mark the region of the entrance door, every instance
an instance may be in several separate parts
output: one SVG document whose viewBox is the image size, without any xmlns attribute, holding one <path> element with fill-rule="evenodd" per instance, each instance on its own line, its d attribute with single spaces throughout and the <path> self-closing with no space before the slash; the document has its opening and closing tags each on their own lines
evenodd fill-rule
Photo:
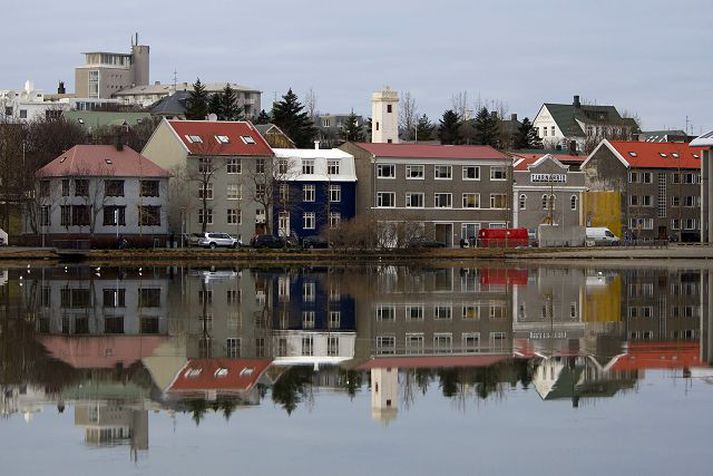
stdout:
<svg viewBox="0 0 713 476">
<path fill-rule="evenodd" d="M 281 237 L 286 237 L 290 236 L 290 216 L 289 212 L 283 211 L 279 213 L 278 222 L 278 235 Z"/>
<path fill-rule="evenodd" d="M 480 223 L 463 223 L 461 226 L 461 239 L 462 239 L 471 246 L 474 246 L 477 241 L 477 237 L 480 229 Z"/>
<path fill-rule="evenodd" d="M 436 241 L 443 242 L 448 248 L 453 246 L 452 238 L 453 231 L 453 225 L 449 223 L 447 224 L 441 224 L 437 223 L 435 226 L 435 235 Z"/>
<path fill-rule="evenodd" d="M 667 226 L 659 226 L 658 229 L 658 239 L 661 240 L 668 240 Z"/>
</svg>

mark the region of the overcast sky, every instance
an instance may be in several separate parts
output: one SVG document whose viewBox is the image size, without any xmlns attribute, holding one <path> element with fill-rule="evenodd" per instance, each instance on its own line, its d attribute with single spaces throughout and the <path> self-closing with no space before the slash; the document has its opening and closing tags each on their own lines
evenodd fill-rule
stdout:
<svg viewBox="0 0 713 476">
<path fill-rule="evenodd" d="M 465 90 L 472 108 L 477 99 L 502 101 L 509 111 L 533 118 L 542 102 L 570 102 L 574 93 L 600 104 L 612 104 L 640 115 L 645 129 L 685 127 L 687 115 L 694 133 L 713 127 L 712 87 L 713 3 L 709 0 L 545 0 L 485 0 L 420 2 L 359 0 L 355 2 L 274 0 L 264 2 L 131 0 L 107 3 L 94 0 L 46 1 L 2 0 L 6 20 L 0 30 L 1 57 L 0 88 L 21 88 L 26 79 L 33 79 L 37 87 L 53 92 L 60 79 L 73 91 L 74 67 L 83 63 L 82 50 L 129 51 L 131 34 L 138 31 L 141 43 L 151 45 L 151 81 L 172 82 L 175 69 L 180 83 L 200 77 L 204 82 L 233 81 L 263 90 L 263 105 L 268 107 L 275 93 L 282 94 L 291 86 L 301 98 L 311 87 L 317 94 L 317 109 L 323 112 L 354 112 L 370 115 L 369 93 L 387 84 L 400 92 L 411 91 L 419 111 L 435 118 L 451 106 L 451 96 Z"/>
</svg>

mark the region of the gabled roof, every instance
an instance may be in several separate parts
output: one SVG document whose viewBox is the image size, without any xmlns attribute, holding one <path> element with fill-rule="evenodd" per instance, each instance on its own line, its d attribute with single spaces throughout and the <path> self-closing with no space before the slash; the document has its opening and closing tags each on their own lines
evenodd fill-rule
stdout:
<svg viewBox="0 0 713 476">
<path fill-rule="evenodd" d="M 489 146 L 475 145 L 449 145 L 403 144 L 375 143 L 355 143 L 355 145 L 367 151 L 377 157 L 402 158 L 431 159 L 447 159 L 456 160 L 471 159 L 494 160 L 506 160 L 510 158 L 506 155 Z"/>
<path fill-rule="evenodd" d="M 557 156 L 550 154 L 545 154 L 540 156 L 532 155 L 520 158 L 515 162 L 514 170 L 519 171 L 529 170 L 531 167 L 535 167 L 547 160 L 551 160 L 563 169 L 569 170 L 570 166 L 559 160 Z M 584 156 L 580 156 L 560 155 L 560 156 L 565 158 L 576 157 L 579 163 L 583 162 L 585 158 Z"/>
<path fill-rule="evenodd" d="M 178 373 L 169 387 L 168 391 L 172 393 L 182 393 L 200 391 L 245 391 L 252 388 L 271 364 L 271 360 L 261 359 L 226 359 L 206 359 L 190 360 Z"/>
<path fill-rule="evenodd" d="M 152 114 L 162 115 L 184 116 L 186 109 L 186 101 L 190 96 L 190 92 L 186 91 L 176 91 L 176 92 L 157 101 L 148 107 Z"/>
<path fill-rule="evenodd" d="M 667 142 L 613 141 L 603 140 L 588 157 L 582 165 L 583 168 L 602 146 L 607 148 L 628 168 L 649 168 L 700 169 L 702 148 L 698 147 L 692 147 L 685 143 Z"/>
<path fill-rule="evenodd" d="M 79 176 L 98 177 L 168 177 L 170 173 L 126 145 L 121 151 L 111 145 L 77 145 L 53 160 L 48 164 L 37 171 L 36 176 L 41 177 L 75 177 Z"/>
<path fill-rule="evenodd" d="M 577 107 L 572 104 L 545 103 L 542 107 L 546 107 L 559 128 L 565 136 L 584 136 L 585 132 L 580 126 L 577 120 L 590 124 L 610 125 L 622 127 L 638 128 L 636 122 L 630 118 L 623 118 L 614 106 L 585 105 L 581 105 Z"/>
<path fill-rule="evenodd" d="M 289 143 L 295 146 L 294 141 L 290 137 L 285 134 L 283 130 L 276 125 L 271 123 L 266 124 L 254 124 L 253 127 L 258 130 L 259 133 L 264 137 L 269 134 L 276 134 L 281 135 L 289 141 Z"/>
<path fill-rule="evenodd" d="M 628 344 L 627 353 L 613 365 L 612 370 L 617 371 L 624 371 L 650 369 L 680 369 L 694 367 L 709 367 L 708 363 L 700 358 L 700 344 L 696 342 L 634 342 Z"/>
<path fill-rule="evenodd" d="M 222 155 L 239 156 L 273 156 L 272 150 L 266 141 L 249 121 L 223 121 L 169 120 L 167 122 L 189 153 L 197 155 L 209 155 L 218 156 Z M 218 140 L 217 136 L 224 136 L 228 138 L 228 143 L 223 143 Z M 201 142 L 191 141 L 190 136 L 200 137 Z M 252 142 L 243 138 L 252 138 Z"/>
<path fill-rule="evenodd" d="M 75 368 L 116 368 L 119 364 L 126 368 L 139 361 L 151 355 L 157 347 L 169 339 L 165 336 L 145 335 L 79 336 L 42 335 L 37 338 L 53 358 L 61 360 Z"/>
<path fill-rule="evenodd" d="M 578 155 L 555 153 L 549 153 L 545 151 L 532 153 L 530 152 L 515 152 L 511 153 L 516 160 L 514 170 L 526 170 L 528 166 L 534 163 L 546 155 L 551 156 L 563 165 L 574 166 L 578 167 L 586 160 L 587 156 L 585 155 Z"/>
<path fill-rule="evenodd" d="M 689 145 L 696 147 L 713 147 L 713 130 L 705 133 L 693 140 Z"/>
</svg>

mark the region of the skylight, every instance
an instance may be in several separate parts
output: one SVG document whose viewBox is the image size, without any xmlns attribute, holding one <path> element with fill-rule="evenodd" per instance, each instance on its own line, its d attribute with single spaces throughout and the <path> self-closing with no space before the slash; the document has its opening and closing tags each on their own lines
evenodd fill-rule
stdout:
<svg viewBox="0 0 713 476">
<path fill-rule="evenodd" d="M 699 159 L 699 155 L 697 154 L 693 154 L 693 157 L 697 159 Z"/>
<path fill-rule="evenodd" d="M 60 158 L 60 163 L 63 163 L 67 158 L 68 157 L 64 156 Z"/>
<path fill-rule="evenodd" d="M 201 143 L 203 142 L 201 136 L 197 135 L 185 135 L 186 139 L 191 143 Z"/>
<path fill-rule="evenodd" d="M 254 370 L 254 368 L 249 368 L 249 367 L 241 370 L 240 374 L 241 378 L 243 376 L 251 376 Z"/>
<path fill-rule="evenodd" d="M 241 138 L 245 144 L 254 144 L 256 143 L 253 137 L 248 135 L 243 135 L 245 136 L 241 136 Z"/>
<path fill-rule="evenodd" d="M 202 373 L 202 369 L 198 368 L 191 368 L 186 371 L 184 375 L 185 378 L 197 378 Z"/>
<path fill-rule="evenodd" d="M 636 152 L 632 151 L 630 151 L 629 154 L 631 157 L 637 157 L 638 154 Z"/>
<path fill-rule="evenodd" d="M 661 152 L 659 154 L 662 158 L 666 158 L 669 156 L 665 153 Z"/>
<path fill-rule="evenodd" d="M 112 164 L 112 160 L 108 158 L 106 158 L 105 161 L 106 164 L 110 165 Z"/>
<path fill-rule="evenodd" d="M 216 370 L 214 374 L 214 377 L 218 378 L 225 377 L 227 376 L 229 371 L 228 370 L 227 368 L 220 368 Z"/>
<path fill-rule="evenodd" d="M 671 153 L 671 156 L 674 158 L 679 158 L 680 156 L 679 154 L 674 152 L 675 153 Z"/>
<path fill-rule="evenodd" d="M 229 144 L 230 140 L 229 140 L 228 136 L 224 135 L 216 135 L 215 137 L 218 142 L 222 144 Z"/>
</svg>

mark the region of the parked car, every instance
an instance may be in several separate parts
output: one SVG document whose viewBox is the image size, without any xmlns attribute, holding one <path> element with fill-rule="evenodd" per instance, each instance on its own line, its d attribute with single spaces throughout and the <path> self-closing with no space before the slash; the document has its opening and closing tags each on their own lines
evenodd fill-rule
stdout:
<svg viewBox="0 0 713 476">
<path fill-rule="evenodd" d="M 440 241 L 423 239 L 421 240 L 415 240 L 408 244 L 406 248 L 445 248 L 446 244 Z"/>
<path fill-rule="evenodd" d="M 612 246 L 620 244 L 620 238 L 613 234 L 609 228 L 605 227 L 586 227 L 586 241 L 595 245 L 600 246 L 602 245 L 607 246 Z"/>
<path fill-rule="evenodd" d="M 478 247 L 528 247 L 530 239 L 529 233 L 527 228 L 484 228 L 479 231 L 478 238 Z"/>
<path fill-rule="evenodd" d="M 282 248 L 285 246 L 285 242 L 282 238 L 271 235 L 265 235 L 256 235 L 251 241 L 251 246 L 258 248 Z"/>
<path fill-rule="evenodd" d="M 302 239 L 302 247 L 306 249 L 324 249 L 329 247 L 329 243 L 325 238 L 318 236 L 309 236 Z"/>
<path fill-rule="evenodd" d="M 239 240 L 226 233 L 193 233 L 189 239 L 189 244 L 192 246 L 197 246 L 214 249 L 218 247 L 236 248 L 241 245 Z"/>
</svg>

